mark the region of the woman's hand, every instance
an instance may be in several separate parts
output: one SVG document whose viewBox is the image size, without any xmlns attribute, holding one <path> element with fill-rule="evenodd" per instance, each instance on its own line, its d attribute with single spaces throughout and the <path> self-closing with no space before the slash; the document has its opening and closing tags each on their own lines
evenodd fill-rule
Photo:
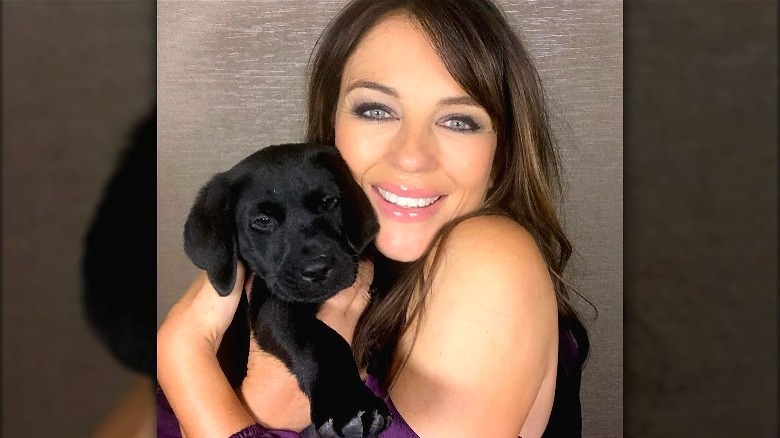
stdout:
<svg viewBox="0 0 780 438">
<path fill-rule="evenodd" d="M 228 296 L 224 297 L 220 296 L 210 282 L 205 271 L 201 271 L 182 297 L 171 309 L 161 327 L 160 331 L 170 325 L 186 324 L 187 329 L 202 337 L 202 340 L 212 347 L 216 354 L 222 339 L 235 314 L 241 296 L 241 292 L 244 285 L 244 267 L 238 262 L 236 280 L 234 288 Z"/>
<path fill-rule="evenodd" d="M 357 277 L 353 284 L 325 302 L 317 314 L 317 318 L 324 322 L 340 334 L 351 345 L 356 324 L 368 303 L 370 297 L 369 290 L 373 279 L 374 271 L 373 263 L 363 260 L 359 265 Z"/>
<path fill-rule="evenodd" d="M 235 313 L 244 283 L 244 271 L 239 262 L 235 287 L 227 297 L 221 297 L 209 282 L 205 272 L 201 272 L 179 301 L 172 307 L 158 332 L 157 341 L 157 377 L 174 411 L 187 438 L 228 436 L 254 423 L 254 420 L 244 407 L 229 384 L 219 365 L 216 354 L 223 336 Z"/>
</svg>

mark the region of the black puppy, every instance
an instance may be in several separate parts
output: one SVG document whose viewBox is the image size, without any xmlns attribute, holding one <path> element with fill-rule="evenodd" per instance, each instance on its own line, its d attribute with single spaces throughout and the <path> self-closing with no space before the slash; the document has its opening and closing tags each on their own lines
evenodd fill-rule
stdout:
<svg viewBox="0 0 780 438">
<path fill-rule="evenodd" d="M 321 437 L 375 437 L 389 425 L 391 418 L 387 406 L 362 383 L 348 344 L 339 334 L 314 316 L 324 301 L 352 284 L 356 279 L 359 257 L 378 232 L 378 222 L 366 195 L 353 179 L 347 166 L 334 147 L 308 144 L 287 144 L 267 147 L 251 155 L 226 172 L 216 175 L 200 192 L 186 222 L 184 236 L 185 251 L 195 265 L 205 270 L 217 291 L 224 296 L 230 293 L 236 281 L 236 262 L 240 261 L 250 271 L 256 274 L 249 297 L 249 322 L 255 339 L 263 349 L 279 358 L 297 378 L 302 391 L 310 398 L 312 423 Z"/>
</svg>

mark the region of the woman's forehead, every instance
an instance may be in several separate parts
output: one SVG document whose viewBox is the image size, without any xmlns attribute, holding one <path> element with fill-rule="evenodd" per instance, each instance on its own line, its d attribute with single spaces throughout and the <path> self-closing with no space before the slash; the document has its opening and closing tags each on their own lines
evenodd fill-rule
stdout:
<svg viewBox="0 0 780 438">
<path fill-rule="evenodd" d="M 377 65 L 391 66 L 400 59 L 404 59 L 408 63 L 416 62 L 419 55 L 428 55 L 428 52 L 435 52 L 428 38 L 408 15 L 395 14 L 382 19 L 364 35 L 349 58 L 344 70 L 365 70 Z"/>
<path fill-rule="evenodd" d="M 366 34 L 346 63 L 343 74 L 341 87 L 343 92 L 356 82 L 365 81 L 375 82 L 403 90 L 404 85 L 418 85 L 422 84 L 439 89 L 441 93 L 454 96 L 462 95 L 466 93 L 450 74 L 427 36 L 421 29 L 418 23 L 407 15 L 396 14 L 382 20 Z"/>
</svg>

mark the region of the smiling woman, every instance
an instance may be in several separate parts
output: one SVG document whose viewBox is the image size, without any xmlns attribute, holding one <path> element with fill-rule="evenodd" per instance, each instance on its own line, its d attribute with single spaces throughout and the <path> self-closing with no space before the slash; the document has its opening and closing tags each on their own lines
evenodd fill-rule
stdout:
<svg viewBox="0 0 780 438">
<path fill-rule="evenodd" d="M 376 241 L 380 251 L 389 258 L 401 261 L 418 260 L 440 228 L 449 221 L 476 210 L 482 205 L 490 182 L 491 169 L 496 148 L 496 134 L 487 111 L 473 100 L 453 78 L 423 32 L 410 16 L 397 15 L 386 19 L 368 33 L 357 47 L 344 68 L 335 118 L 335 143 L 352 170 L 355 178 L 367 193 L 380 218 L 380 231 Z"/>
<path fill-rule="evenodd" d="M 570 299 L 570 288 L 563 277 L 572 249 L 556 210 L 560 197 L 559 159 L 552 133 L 541 81 L 531 58 L 503 14 L 490 0 L 353 0 L 338 13 L 317 41 L 309 68 L 307 141 L 335 147 L 374 209 L 380 226 L 368 259 L 360 263 L 357 281 L 321 306 L 317 317 L 346 339 L 369 390 L 383 398 L 394 418 L 385 432 L 371 420 L 371 412 L 361 412 L 351 419 L 309 418 L 309 400 L 299 389 L 305 385 L 252 343 L 246 372 L 238 388 L 230 388 L 215 356 L 241 296 L 242 270 L 238 265 L 237 287 L 222 299 L 201 275 L 168 314 L 158 333 L 158 376 L 161 387 L 161 436 L 206 436 L 294 436 L 299 433 L 356 437 L 502 437 L 581 436 L 580 381 L 590 339 Z"/>
</svg>

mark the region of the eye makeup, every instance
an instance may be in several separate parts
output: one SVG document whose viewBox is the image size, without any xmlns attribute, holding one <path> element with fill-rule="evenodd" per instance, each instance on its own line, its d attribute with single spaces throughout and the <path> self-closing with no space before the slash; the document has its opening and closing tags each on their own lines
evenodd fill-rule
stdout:
<svg viewBox="0 0 780 438">
<path fill-rule="evenodd" d="M 454 114 L 446 116 L 440 120 L 437 124 L 456 132 L 461 132 L 465 133 L 478 132 L 482 129 L 482 125 L 469 115 L 463 114 Z"/>
<path fill-rule="evenodd" d="M 368 96 L 364 97 L 360 96 L 352 99 L 347 98 L 347 106 L 351 115 L 363 120 L 375 122 L 391 121 L 400 119 L 396 112 L 388 105 Z M 482 132 L 484 124 L 480 117 L 466 112 L 458 112 L 456 108 L 452 108 L 453 113 L 446 113 L 435 122 L 436 125 L 456 133 L 468 134 Z M 461 101 L 460 98 L 453 98 L 446 101 L 448 105 L 466 105 L 480 108 L 470 100 L 466 103 Z"/>
<path fill-rule="evenodd" d="M 362 102 L 357 102 L 352 105 L 350 112 L 354 115 L 360 118 L 370 120 L 379 121 L 391 119 L 397 119 L 392 109 L 385 105 L 378 102 L 370 101 L 366 101 Z"/>
</svg>

